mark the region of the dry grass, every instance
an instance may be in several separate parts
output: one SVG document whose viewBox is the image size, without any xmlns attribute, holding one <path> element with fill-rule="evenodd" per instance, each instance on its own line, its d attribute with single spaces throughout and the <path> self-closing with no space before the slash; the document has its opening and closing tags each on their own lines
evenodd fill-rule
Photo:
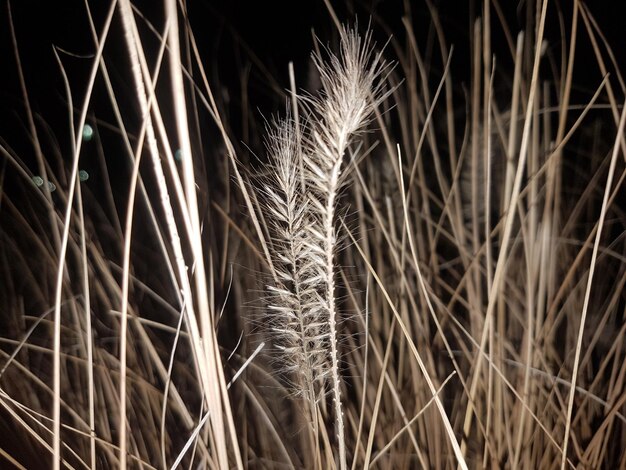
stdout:
<svg viewBox="0 0 626 470">
<path fill-rule="evenodd" d="M 251 160 L 225 103 L 178 2 L 167 0 L 163 22 L 153 25 L 127 0 L 118 0 L 99 16 L 86 18 L 93 40 L 86 82 L 75 83 L 65 51 L 55 51 L 67 120 L 48 124 L 31 101 L 9 5 L 3 6 L 16 65 L 11 72 L 20 94 L 17 112 L 24 133 L 0 138 L 0 431 L 0 466 L 72 468 L 626 468 L 626 349 L 625 345 L 626 215 L 618 202 L 624 197 L 626 88 L 610 48 L 585 4 L 574 0 L 565 15 L 549 2 L 526 2 L 524 33 L 506 23 L 499 2 L 485 2 L 469 36 L 468 81 L 461 80 L 437 10 L 426 0 L 432 27 L 425 45 L 415 33 L 412 12 L 407 9 L 397 32 L 373 11 L 370 28 L 338 29 L 338 43 L 313 43 L 319 90 L 301 91 L 303 72 L 289 68 L 290 92 L 270 85 L 289 110 L 270 124 L 264 136 L 243 125 L 244 142 L 260 155 L 261 165 Z M 577 89 L 577 73 L 595 73 L 596 89 L 584 93 Z M 580 43 L 590 45 L 594 62 L 578 64 Z M 557 29 L 562 39 L 557 48 L 543 41 Z M 372 33 L 391 38 L 384 49 L 373 42 Z M 491 48 L 495 40 L 504 41 L 506 48 Z"/>
</svg>

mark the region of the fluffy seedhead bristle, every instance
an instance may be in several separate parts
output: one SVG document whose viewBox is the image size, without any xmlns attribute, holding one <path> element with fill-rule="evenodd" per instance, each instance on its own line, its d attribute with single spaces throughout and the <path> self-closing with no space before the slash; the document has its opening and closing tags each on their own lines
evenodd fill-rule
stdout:
<svg viewBox="0 0 626 470">
<path fill-rule="evenodd" d="M 276 331 L 280 336 L 288 364 L 287 369 L 294 372 L 304 397 L 317 399 L 317 394 L 329 383 L 331 389 L 336 423 L 340 467 L 345 469 L 346 461 L 339 370 L 337 319 L 335 292 L 336 247 L 335 208 L 339 190 L 343 158 L 352 137 L 364 127 L 380 94 L 380 76 L 386 67 L 378 55 L 373 57 L 370 33 L 362 40 L 355 30 L 344 29 L 341 33 L 340 54 L 330 54 L 327 62 L 315 54 L 313 59 L 320 73 L 322 88 L 321 97 L 311 100 L 311 112 L 307 125 L 303 125 L 304 135 L 299 135 L 289 120 L 279 122 L 270 136 L 269 148 L 274 167 L 274 183 L 266 187 L 269 208 L 274 218 L 277 259 L 277 285 L 270 288 L 276 300 L 271 308 Z"/>
<path fill-rule="evenodd" d="M 265 187 L 267 209 L 271 215 L 276 275 L 275 285 L 269 287 L 272 331 L 276 334 L 276 343 L 284 357 L 282 365 L 293 383 L 292 392 L 311 402 L 317 402 L 321 392 L 321 384 L 328 368 L 326 357 L 328 337 L 328 326 L 319 307 L 318 297 L 319 283 L 314 266 L 321 261 L 314 247 L 307 241 L 312 222 L 309 206 L 300 184 L 300 164 L 301 156 L 294 124 L 290 119 L 276 121 L 268 136 L 267 145 L 272 164 L 271 176 Z"/>
<path fill-rule="evenodd" d="M 374 107 L 385 95 L 381 92 L 384 81 L 384 75 L 389 68 L 379 54 L 374 54 L 371 33 L 367 32 L 363 38 L 353 29 L 344 28 L 341 32 L 340 51 L 338 55 L 329 53 L 329 59 L 325 60 L 317 54 L 313 54 L 313 61 L 320 75 L 322 90 L 321 96 L 313 104 L 318 118 L 313 133 L 313 155 L 318 161 L 322 160 L 330 167 L 340 160 L 345 152 L 350 138 L 366 125 Z"/>
</svg>

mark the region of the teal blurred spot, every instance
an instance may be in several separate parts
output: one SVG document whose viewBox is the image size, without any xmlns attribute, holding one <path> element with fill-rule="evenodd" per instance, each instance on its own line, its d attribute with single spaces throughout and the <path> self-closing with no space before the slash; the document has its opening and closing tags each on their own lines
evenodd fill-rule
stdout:
<svg viewBox="0 0 626 470">
<path fill-rule="evenodd" d="M 44 181 L 43 180 L 40 176 L 36 176 L 32 177 L 32 179 L 33 183 L 38 187 L 40 187 L 42 186 Z"/>
<path fill-rule="evenodd" d="M 80 170 L 79 173 L 79 180 L 82 182 L 88 180 L 89 176 L 88 172 L 84 170 Z"/>
<path fill-rule="evenodd" d="M 182 161 L 182 151 L 181 149 L 177 149 L 174 155 L 176 161 Z"/>
<path fill-rule="evenodd" d="M 85 142 L 89 142 L 93 137 L 94 132 L 92 127 L 88 124 L 85 124 L 83 129 L 82 136 L 82 137 Z"/>
<path fill-rule="evenodd" d="M 56 186 L 54 185 L 55 184 L 49 181 L 48 183 L 48 187 L 50 192 L 54 192 L 56 190 Z"/>
</svg>

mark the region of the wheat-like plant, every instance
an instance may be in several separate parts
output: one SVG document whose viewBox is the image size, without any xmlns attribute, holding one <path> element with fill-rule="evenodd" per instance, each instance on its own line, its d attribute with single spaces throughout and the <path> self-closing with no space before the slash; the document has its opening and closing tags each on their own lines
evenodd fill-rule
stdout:
<svg viewBox="0 0 626 470">
<path fill-rule="evenodd" d="M 299 165 L 302 158 L 293 122 L 287 119 L 276 122 L 268 137 L 268 151 L 273 162 L 271 178 L 264 187 L 266 203 L 273 232 L 273 251 L 276 274 L 275 285 L 268 286 L 271 296 L 270 309 L 270 323 L 280 339 L 277 343 L 285 357 L 284 366 L 286 372 L 295 376 L 293 390 L 308 402 L 317 403 L 321 389 L 319 383 L 325 379 L 327 374 L 326 354 L 327 330 L 317 303 L 319 282 L 315 282 L 313 265 L 322 261 L 308 242 L 308 235 L 312 222 L 309 204 L 300 184 Z"/>
<path fill-rule="evenodd" d="M 310 112 L 307 120 L 300 125 L 304 135 L 298 135 L 295 125 L 289 120 L 279 121 L 270 137 L 269 147 L 274 167 L 275 190 L 267 186 L 268 205 L 275 220 L 277 262 L 285 268 L 278 270 L 279 285 L 270 288 L 278 302 L 270 307 L 272 314 L 283 317 L 282 324 L 276 330 L 284 340 L 283 351 L 287 356 L 288 369 L 297 371 L 301 394 L 314 405 L 327 381 L 330 385 L 336 425 L 340 468 L 346 468 L 346 456 L 341 391 L 338 320 L 340 316 L 337 308 L 335 291 L 337 235 L 335 214 L 338 195 L 341 188 L 344 157 L 351 140 L 365 125 L 374 107 L 381 99 L 382 73 L 387 69 L 379 54 L 374 56 L 369 31 L 363 40 L 356 30 L 343 28 L 340 35 L 340 51 L 338 55 L 333 54 L 326 60 L 318 55 L 312 56 L 320 76 L 322 88 L 320 97 L 307 99 L 304 104 Z"/>
</svg>

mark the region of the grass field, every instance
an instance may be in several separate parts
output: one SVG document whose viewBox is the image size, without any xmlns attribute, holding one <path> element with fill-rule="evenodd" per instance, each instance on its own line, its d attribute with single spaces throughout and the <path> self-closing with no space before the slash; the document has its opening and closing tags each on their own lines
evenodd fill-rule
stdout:
<svg viewBox="0 0 626 470">
<path fill-rule="evenodd" d="M 619 59 L 585 2 L 522 1 L 512 13 L 497 1 L 473 2 L 463 30 L 455 29 L 443 2 L 401 2 L 389 12 L 351 2 L 320 1 L 327 28 L 298 43 L 300 55 L 276 71 L 226 18 L 218 32 L 194 20 L 200 2 L 167 0 L 157 8 L 140 8 L 127 0 L 80 3 L 62 27 L 87 39 L 70 50 L 61 42 L 34 59 L 36 34 L 26 7 L 5 0 L 2 4 L 2 124 L 0 135 L 0 468 L 238 468 L 269 469 L 626 468 L 626 336 L 625 86 Z M 236 52 L 214 55 L 226 43 Z"/>
</svg>

